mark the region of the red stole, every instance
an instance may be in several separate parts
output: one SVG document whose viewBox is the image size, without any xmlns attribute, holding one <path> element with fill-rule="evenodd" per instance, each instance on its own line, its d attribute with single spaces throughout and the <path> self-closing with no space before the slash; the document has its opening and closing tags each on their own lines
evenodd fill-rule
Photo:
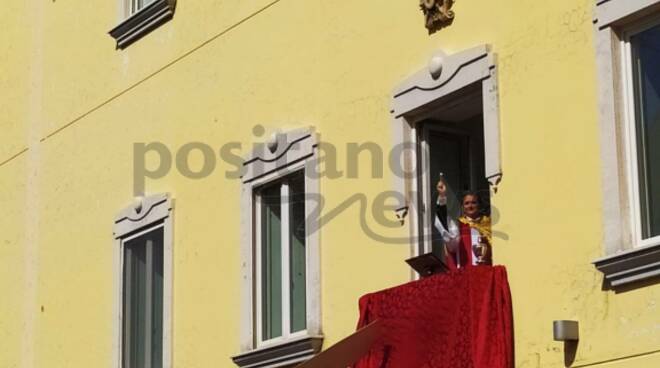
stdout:
<svg viewBox="0 0 660 368">
<path fill-rule="evenodd" d="M 457 250 L 459 252 L 460 266 L 463 267 L 468 267 L 473 266 L 473 262 L 472 241 L 471 229 L 469 225 L 459 222 L 460 237 L 461 241 Z M 447 255 L 446 260 L 447 265 L 450 270 L 457 270 L 457 256 L 455 252 L 447 251 Z"/>
</svg>

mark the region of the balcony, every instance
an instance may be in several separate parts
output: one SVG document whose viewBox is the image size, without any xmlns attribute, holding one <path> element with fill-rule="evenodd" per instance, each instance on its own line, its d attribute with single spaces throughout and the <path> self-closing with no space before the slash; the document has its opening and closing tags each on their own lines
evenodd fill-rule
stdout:
<svg viewBox="0 0 660 368">
<path fill-rule="evenodd" d="M 359 300 L 360 314 L 357 332 L 324 351 L 313 359 L 299 366 L 299 368 L 333 367 L 374 368 L 408 368 L 413 367 L 454 368 L 458 367 L 481 368 L 512 368 L 514 364 L 513 354 L 513 328 L 511 296 L 504 266 L 477 266 L 435 275 L 385 290 L 365 295 Z"/>
</svg>

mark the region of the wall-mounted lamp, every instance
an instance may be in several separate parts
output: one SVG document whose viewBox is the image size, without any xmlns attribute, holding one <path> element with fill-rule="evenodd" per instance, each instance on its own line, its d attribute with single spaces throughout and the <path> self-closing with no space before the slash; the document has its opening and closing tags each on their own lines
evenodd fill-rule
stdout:
<svg viewBox="0 0 660 368">
<path fill-rule="evenodd" d="M 564 320 L 553 321 L 553 336 L 555 341 L 575 341 L 579 340 L 579 328 L 578 321 Z"/>
</svg>

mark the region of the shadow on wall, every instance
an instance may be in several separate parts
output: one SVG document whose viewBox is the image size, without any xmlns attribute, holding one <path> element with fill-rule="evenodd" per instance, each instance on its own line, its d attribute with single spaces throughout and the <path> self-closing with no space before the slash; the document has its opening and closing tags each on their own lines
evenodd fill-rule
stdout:
<svg viewBox="0 0 660 368">
<path fill-rule="evenodd" d="M 564 341 L 564 366 L 567 367 L 571 367 L 575 360 L 577 349 L 579 344 L 579 340 L 570 340 L 568 341 Z"/>
</svg>

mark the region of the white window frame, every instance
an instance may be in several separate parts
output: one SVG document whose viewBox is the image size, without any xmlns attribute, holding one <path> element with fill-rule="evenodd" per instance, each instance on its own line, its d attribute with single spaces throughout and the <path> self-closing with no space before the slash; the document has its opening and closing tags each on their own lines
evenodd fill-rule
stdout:
<svg viewBox="0 0 660 368">
<path fill-rule="evenodd" d="M 638 32 L 646 23 L 660 15 L 660 0 L 596 0 L 594 24 L 598 86 L 599 121 L 601 156 L 603 256 L 592 263 L 603 273 L 607 286 L 615 289 L 655 277 L 660 276 L 660 237 L 642 240 L 637 170 L 634 90 L 632 86 L 632 80 L 629 38 L 630 34 Z"/>
<path fill-rule="evenodd" d="M 168 194 L 158 194 L 149 197 L 136 199 L 135 203 L 121 211 L 115 218 L 113 232 L 115 241 L 114 248 L 114 266 L 115 294 L 113 310 L 114 320 L 113 367 L 123 368 L 123 341 L 124 337 L 123 324 L 123 305 L 124 285 L 123 281 L 124 269 L 124 246 L 126 242 L 153 231 L 163 228 L 163 339 L 162 343 L 163 359 L 162 358 L 163 368 L 172 368 L 172 259 L 173 255 L 172 238 L 172 217 L 173 203 Z"/>
<path fill-rule="evenodd" d="M 628 195 L 631 211 L 630 222 L 633 248 L 660 245 L 660 236 L 643 239 L 642 233 L 641 206 L 641 200 L 639 190 L 639 170 L 636 121 L 637 122 L 632 59 L 632 50 L 630 42 L 631 37 L 646 30 L 660 25 L 660 15 L 641 22 L 637 23 L 623 31 L 620 43 L 621 59 L 622 63 L 621 74 L 624 99 L 623 104 L 624 137 L 625 141 L 625 156 L 628 185 Z"/>
<path fill-rule="evenodd" d="M 268 184 L 282 179 L 298 171 L 303 171 L 304 179 L 304 189 L 306 198 L 320 195 L 318 172 L 317 136 L 313 128 L 303 128 L 275 133 L 272 141 L 259 144 L 245 157 L 241 191 L 241 304 L 240 353 L 232 358 L 237 366 L 266 367 L 292 365 L 307 360 L 320 351 L 323 338 L 321 323 L 321 281 L 318 219 L 316 219 L 319 203 L 308 199 L 305 207 L 306 233 L 306 330 L 290 333 L 290 325 L 288 309 L 283 320 L 283 334 L 279 337 L 262 342 L 260 271 L 260 223 L 258 196 L 255 196 L 255 190 Z M 283 257 L 283 284 L 288 278 L 288 257 Z M 289 303 L 288 297 L 283 298 L 283 305 Z M 282 246 L 288 250 L 288 239 Z M 283 294 L 289 287 L 287 282 L 283 289 Z"/>
<path fill-rule="evenodd" d="M 263 327 L 262 292 L 262 257 L 261 246 L 262 236 L 261 232 L 262 228 L 262 199 L 255 191 L 254 210 L 255 224 L 254 228 L 255 238 L 254 250 L 255 254 L 255 296 L 256 322 L 255 327 L 257 348 L 266 347 L 276 345 L 288 340 L 308 336 L 307 326 L 304 330 L 293 333 L 291 332 L 290 319 L 290 265 L 289 261 L 290 251 L 289 225 L 290 205 L 287 201 L 282 201 L 280 209 L 281 217 L 281 256 L 282 278 L 281 282 L 282 298 L 282 336 L 266 340 L 262 336 Z M 286 178 L 286 176 L 275 176 L 266 181 L 262 180 L 255 181 L 255 187 L 260 187 L 272 185 Z M 304 162 L 289 166 L 287 171 L 294 175 L 304 170 Z M 281 181 L 280 198 L 289 198 L 289 185 Z M 306 276 L 309 267 L 306 260 Z M 306 305 L 311 303 L 306 300 Z M 306 233 L 306 242 L 308 237 Z"/>
</svg>

